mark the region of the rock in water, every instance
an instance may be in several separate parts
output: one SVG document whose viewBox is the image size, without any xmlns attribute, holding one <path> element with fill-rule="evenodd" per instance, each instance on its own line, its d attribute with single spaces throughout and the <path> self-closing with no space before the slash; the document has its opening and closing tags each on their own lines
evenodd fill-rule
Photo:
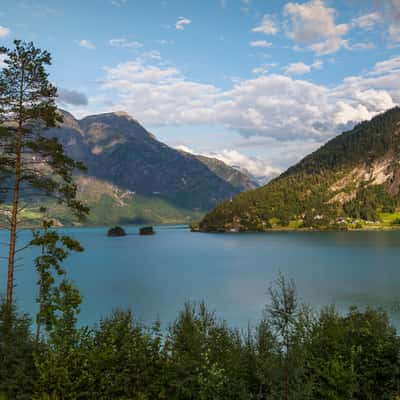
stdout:
<svg viewBox="0 0 400 400">
<path fill-rule="evenodd" d="M 152 226 L 147 226 L 149 227 L 144 227 L 140 228 L 140 232 L 139 230 L 140 235 L 151 235 L 155 234 L 154 230 Z"/>
<path fill-rule="evenodd" d="M 118 226 L 115 226 L 115 227 L 109 229 L 108 232 L 108 236 L 111 237 L 117 237 L 126 236 L 126 232 L 125 231 L 122 227 Z"/>
</svg>

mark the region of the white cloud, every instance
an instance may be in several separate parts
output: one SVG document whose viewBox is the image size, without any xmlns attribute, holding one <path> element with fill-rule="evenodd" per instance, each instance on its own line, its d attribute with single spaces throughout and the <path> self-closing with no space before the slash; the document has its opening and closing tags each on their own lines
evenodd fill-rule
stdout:
<svg viewBox="0 0 400 400">
<path fill-rule="evenodd" d="M 242 170 L 247 171 L 254 176 L 258 178 L 263 178 L 264 180 L 268 180 L 280 174 L 283 171 L 279 168 L 275 167 L 271 165 L 265 161 L 255 157 L 250 157 L 241 153 L 234 149 L 225 149 L 219 152 L 206 154 L 206 156 L 211 157 L 218 159 L 228 165 Z"/>
<path fill-rule="evenodd" d="M 86 39 L 82 39 L 77 42 L 77 43 L 79 46 L 87 49 L 96 49 L 96 46 L 90 41 Z"/>
<path fill-rule="evenodd" d="M 376 48 L 376 45 L 372 42 L 359 42 L 357 43 L 356 43 L 349 45 L 349 49 L 352 50 L 371 50 Z"/>
<path fill-rule="evenodd" d="M 178 76 L 179 72 L 174 68 L 170 68 L 162 69 L 156 66 L 146 66 L 137 61 L 133 61 L 117 65 L 115 68 L 106 68 L 107 74 L 107 81 L 109 85 L 123 88 L 125 84 L 127 85 L 139 83 L 143 83 L 156 82 L 161 84 L 165 81 L 172 80 Z"/>
<path fill-rule="evenodd" d="M 390 25 L 389 28 L 389 33 L 392 39 L 397 42 L 400 42 L 400 26 L 394 25 Z"/>
<path fill-rule="evenodd" d="M 268 162 L 256 157 L 251 157 L 244 154 L 235 149 L 225 149 L 215 152 L 197 152 L 185 145 L 179 145 L 175 147 L 176 149 L 194 155 L 202 155 L 211 158 L 217 159 L 232 167 L 249 173 L 255 177 L 263 181 L 267 181 L 281 173 L 283 169 L 273 166 Z"/>
<path fill-rule="evenodd" d="M 191 154 L 195 154 L 195 151 L 191 148 L 185 145 L 179 145 L 174 147 L 176 148 L 174 149 L 181 151 Z"/>
<path fill-rule="evenodd" d="M 128 2 L 128 0 L 110 0 L 110 4 L 112 4 L 114 6 L 120 7 Z"/>
<path fill-rule="evenodd" d="M 278 28 L 276 24 L 271 18 L 269 15 L 264 15 L 260 25 L 252 29 L 253 32 L 262 33 L 269 35 L 274 35 L 278 32 Z"/>
<path fill-rule="evenodd" d="M 358 27 L 364 29 L 370 29 L 372 28 L 383 21 L 382 15 L 381 14 L 377 12 L 373 12 L 373 13 L 366 14 L 354 19 L 353 20 L 352 22 L 353 26 Z"/>
<path fill-rule="evenodd" d="M 101 82 L 102 88 L 112 90 L 116 94 L 114 102 L 115 109 L 123 109 L 139 117 L 146 123 L 160 125 L 177 124 L 209 121 L 213 120 L 212 109 L 212 104 L 218 89 L 213 86 L 185 80 L 176 68 L 145 65 L 141 60 L 137 60 L 117 65 L 113 68 L 105 68 L 107 77 Z"/>
<path fill-rule="evenodd" d="M 313 64 L 311 66 L 312 68 L 320 70 L 318 69 L 322 69 L 323 65 L 323 61 L 321 60 L 315 60 Z"/>
<path fill-rule="evenodd" d="M 186 25 L 188 25 L 192 23 L 193 22 L 189 19 L 184 17 L 179 17 L 178 21 L 176 22 L 175 26 L 177 30 L 184 30 Z"/>
<path fill-rule="evenodd" d="M 289 75 L 302 75 L 311 72 L 312 69 L 322 69 L 323 65 L 323 61 L 321 60 L 315 60 L 313 64 L 309 65 L 302 62 L 293 63 L 284 68 L 285 69 L 285 73 Z"/>
<path fill-rule="evenodd" d="M 0 68 L 2 68 L 6 67 L 5 61 L 7 57 L 5 54 L 0 54 Z"/>
<path fill-rule="evenodd" d="M 400 72 L 400 56 L 398 56 L 376 63 L 370 74 L 373 75 L 381 75 L 383 74 Z"/>
<path fill-rule="evenodd" d="M 110 46 L 120 48 L 139 48 L 143 46 L 143 44 L 137 41 L 129 41 L 128 39 L 124 38 L 114 38 L 116 39 L 112 39 L 108 42 Z"/>
<path fill-rule="evenodd" d="M 346 46 L 347 42 L 343 37 L 349 31 L 349 26 L 345 24 L 335 24 L 335 10 L 325 6 L 324 1 L 320 0 L 311 0 L 303 4 L 295 3 L 287 3 L 284 9 L 284 13 L 290 20 L 290 25 L 288 34 L 291 39 L 304 44 L 308 46 L 319 55 L 329 54 L 337 51 L 341 48 Z"/>
<path fill-rule="evenodd" d="M 396 42 L 400 42 L 400 29 L 399 25 L 400 21 L 400 0 L 375 0 L 375 4 L 377 7 L 377 12 L 381 19 L 384 24 L 385 22 L 389 34 L 392 40 Z"/>
<path fill-rule="evenodd" d="M 252 68 L 252 73 L 256 74 L 257 75 L 263 75 L 268 73 L 268 69 L 267 68 L 262 66 L 263 67 L 257 67 L 253 69 Z"/>
<path fill-rule="evenodd" d="M 157 40 L 156 42 L 161 45 L 170 45 L 174 44 L 174 41 L 170 40 L 160 39 L 161 40 Z"/>
<path fill-rule="evenodd" d="M 166 125 L 217 124 L 234 131 L 239 132 L 246 137 L 262 137 L 275 138 L 280 141 L 302 138 L 320 142 L 328 139 L 349 126 L 364 119 L 368 119 L 400 102 L 400 56 L 377 63 L 373 69 L 361 76 L 349 77 L 336 87 L 330 87 L 279 74 L 267 74 L 267 66 L 260 66 L 265 70 L 254 70 L 257 76 L 253 79 L 235 81 L 231 89 L 222 89 L 215 86 L 187 80 L 177 68 L 150 65 L 139 60 L 129 62 L 105 69 L 107 75 L 100 83 L 104 90 L 104 97 L 108 102 L 103 109 L 125 110 L 147 125 L 161 126 Z M 321 62 L 317 59 L 312 65 L 301 66 L 304 69 L 321 67 Z"/>
<path fill-rule="evenodd" d="M 269 69 L 269 68 L 273 68 L 277 67 L 278 64 L 276 63 L 266 63 L 262 65 L 253 69 L 252 68 L 252 73 L 256 74 L 257 75 L 264 75 L 268 73 Z"/>
<path fill-rule="evenodd" d="M 0 26 L 0 38 L 3 38 L 8 36 L 10 32 L 10 29 L 2 26 Z"/>
<path fill-rule="evenodd" d="M 158 50 L 151 50 L 153 51 L 149 51 L 142 54 L 140 58 L 143 60 L 160 60 L 162 59 L 161 54 Z"/>
<path fill-rule="evenodd" d="M 311 72 L 311 66 L 306 64 L 302 62 L 297 62 L 299 63 L 293 63 L 291 64 L 285 68 L 285 72 L 289 75 L 300 75 L 305 74 Z"/>
<path fill-rule="evenodd" d="M 260 40 L 258 41 L 252 41 L 248 44 L 253 47 L 259 47 L 266 48 L 272 46 L 272 43 L 264 40 Z"/>
</svg>

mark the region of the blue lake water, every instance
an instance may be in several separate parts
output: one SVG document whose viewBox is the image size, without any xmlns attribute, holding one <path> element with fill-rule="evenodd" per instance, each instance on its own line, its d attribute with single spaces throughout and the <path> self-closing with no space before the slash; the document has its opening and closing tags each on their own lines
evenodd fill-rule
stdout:
<svg viewBox="0 0 400 400">
<path fill-rule="evenodd" d="M 84 299 L 80 316 L 80 324 L 92 324 L 118 307 L 132 308 L 136 317 L 148 324 L 159 318 L 164 323 L 172 322 L 186 300 L 205 301 L 208 306 L 233 326 L 242 327 L 259 319 L 268 300 L 267 294 L 268 288 L 280 271 L 287 277 L 294 279 L 300 296 L 305 302 L 315 307 L 334 304 L 342 311 L 352 304 L 362 306 L 369 305 L 382 307 L 389 312 L 394 323 L 400 327 L 400 232 L 357 232 L 289 233 L 279 232 L 260 234 L 209 234 L 191 233 L 187 228 L 180 226 L 156 227 L 157 234 L 153 236 L 139 236 L 136 228 L 127 228 L 128 236 L 120 238 L 107 238 L 105 228 L 74 228 L 61 230 L 81 241 L 87 251 L 72 256 L 66 264 L 69 275 L 81 289 Z M 32 265 L 34 250 L 27 250 L 20 259 L 16 275 L 16 300 L 21 309 L 34 314 L 36 308 L 35 301 L 37 276 Z M 0 263 L 0 291 L 6 290 L 6 263 L 3 259 Z M 30 231 L 23 231 L 20 235 L 21 245 L 30 238 Z M 7 233 L 3 230 L 0 234 L 0 242 L 7 240 Z"/>
</svg>

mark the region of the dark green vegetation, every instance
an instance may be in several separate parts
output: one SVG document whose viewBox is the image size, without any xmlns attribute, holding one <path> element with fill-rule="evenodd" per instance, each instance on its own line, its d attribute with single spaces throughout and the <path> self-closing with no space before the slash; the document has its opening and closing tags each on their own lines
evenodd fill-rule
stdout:
<svg viewBox="0 0 400 400">
<path fill-rule="evenodd" d="M 126 236 L 126 232 L 125 231 L 122 227 L 118 226 L 116 226 L 114 227 L 109 229 L 107 235 L 111 237 L 117 237 Z"/>
<path fill-rule="evenodd" d="M 44 325 L 46 331 L 37 342 L 30 332 L 30 318 L 2 305 L 0 311 L 0 397 L 7 400 L 26 399 L 151 399 L 188 400 L 249 399 L 325 399 L 397 399 L 400 383 L 399 339 L 384 313 L 370 309 L 363 312 L 354 308 L 345 315 L 340 315 L 331 307 L 315 313 L 298 301 L 293 284 L 280 277 L 270 291 L 271 300 L 258 324 L 244 332 L 230 328 L 202 305 L 186 304 L 176 320 L 165 330 L 160 329 L 159 322 L 148 328 L 139 323 L 129 311 L 117 311 L 94 327 L 75 328 L 75 311 L 80 299 L 70 291 L 64 302 L 57 301 L 56 291 L 47 291 L 50 302 L 45 302 Z M 75 298 L 75 308 L 68 306 Z M 57 313 L 47 306 L 52 303 Z"/>
<path fill-rule="evenodd" d="M 361 123 L 352 130 L 335 138 L 262 188 L 237 195 L 232 201 L 226 201 L 219 205 L 200 222 L 199 229 L 203 231 L 264 231 L 272 228 L 285 229 L 309 228 L 324 229 L 345 229 L 388 226 L 395 222 L 387 214 L 394 214 L 399 205 L 400 175 L 400 108 L 397 107 L 366 122 Z"/>
</svg>

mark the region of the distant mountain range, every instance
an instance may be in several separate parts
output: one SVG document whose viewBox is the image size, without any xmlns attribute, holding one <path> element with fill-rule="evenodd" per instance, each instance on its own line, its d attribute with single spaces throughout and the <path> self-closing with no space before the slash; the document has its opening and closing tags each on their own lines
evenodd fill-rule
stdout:
<svg viewBox="0 0 400 400">
<path fill-rule="evenodd" d="M 126 113 L 118 112 L 94 115 L 78 120 L 66 111 L 61 111 L 65 120 L 59 127 L 48 131 L 49 136 L 57 137 L 64 147 L 67 153 L 75 159 L 84 162 L 88 169 L 88 174 L 77 177 L 80 198 L 92 208 L 88 223 L 99 224 L 138 222 L 168 223 L 189 221 L 198 218 L 224 200 L 228 199 L 242 191 L 257 188 L 257 183 L 250 176 L 215 159 L 191 154 L 176 150 L 159 141 L 133 118 Z M 51 208 L 54 216 L 62 223 L 70 223 L 70 217 L 67 212 L 54 203 Z"/>
<path fill-rule="evenodd" d="M 338 229 L 362 228 L 366 226 L 400 225 L 400 194 L 400 108 L 396 107 L 368 121 L 359 124 L 352 129 L 333 139 L 263 187 L 240 194 L 220 204 L 200 222 L 198 229 L 202 231 L 265 231 L 273 228 L 284 229 Z"/>
</svg>

